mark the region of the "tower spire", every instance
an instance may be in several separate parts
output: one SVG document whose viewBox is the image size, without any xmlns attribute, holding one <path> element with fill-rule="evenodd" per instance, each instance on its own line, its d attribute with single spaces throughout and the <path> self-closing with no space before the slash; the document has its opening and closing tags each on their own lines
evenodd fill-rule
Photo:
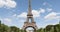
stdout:
<svg viewBox="0 0 60 32">
<path fill-rule="evenodd" d="M 28 0 L 28 15 L 32 15 L 32 11 L 31 4 L 31 0 Z"/>
<path fill-rule="evenodd" d="M 31 0 L 28 0 L 28 11 L 27 18 L 27 22 L 34 22 L 32 11 L 31 6 Z"/>
</svg>

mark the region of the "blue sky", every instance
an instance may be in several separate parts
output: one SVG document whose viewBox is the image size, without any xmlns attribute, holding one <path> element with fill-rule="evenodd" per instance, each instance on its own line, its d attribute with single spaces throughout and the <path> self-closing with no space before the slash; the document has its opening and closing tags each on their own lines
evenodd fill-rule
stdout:
<svg viewBox="0 0 60 32">
<path fill-rule="evenodd" d="M 60 17 L 60 0 L 31 0 L 32 12 L 34 19 L 36 23 L 39 28 L 43 27 L 43 28 L 48 25 L 51 24 L 49 25 L 53 24 L 54 25 L 59 23 Z M 9 26 L 16 26 L 20 28 L 22 27 L 26 19 L 26 17 L 28 10 L 28 0 L 0 0 L 0 19 L 2 22 L 3 23 Z"/>
</svg>

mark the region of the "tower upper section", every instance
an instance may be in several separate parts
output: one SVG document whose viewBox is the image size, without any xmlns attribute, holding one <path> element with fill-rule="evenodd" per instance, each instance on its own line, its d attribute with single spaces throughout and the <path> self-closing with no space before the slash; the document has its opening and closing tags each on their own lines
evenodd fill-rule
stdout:
<svg viewBox="0 0 60 32">
<path fill-rule="evenodd" d="M 32 16 L 32 11 L 31 4 L 31 0 L 28 0 L 28 12 L 27 16 Z"/>
</svg>

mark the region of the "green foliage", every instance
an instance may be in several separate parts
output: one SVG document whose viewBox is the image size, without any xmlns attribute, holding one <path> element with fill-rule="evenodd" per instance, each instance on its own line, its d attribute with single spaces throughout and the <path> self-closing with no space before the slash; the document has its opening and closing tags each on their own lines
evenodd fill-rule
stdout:
<svg viewBox="0 0 60 32">
<path fill-rule="evenodd" d="M 46 28 L 42 29 L 43 28 L 38 29 L 37 32 L 60 32 L 60 24 L 55 24 L 57 25 L 47 25 Z"/>
<path fill-rule="evenodd" d="M 3 23 L 2 25 L 0 20 L 0 32 L 26 32 L 24 30 L 20 29 L 15 26 L 10 26 L 10 27 L 4 24 Z M 43 28 L 38 29 L 37 32 L 60 32 L 60 22 L 59 24 L 53 25 L 47 25 L 46 28 L 43 29 Z"/>
<path fill-rule="evenodd" d="M 14 32 L 19 32 L 20 30 L 20 29 L 14 26 L 11 26 L 10 29 L 11 32 L 13 31 Z"/>
<path fill-rule="evenodd" d="M 9 27 L 3 24 L 1 24 L 0 28 L 0 32 L 8 32 L 9 28 Z"/>
<path fill-rule="evenodd" d="M 52 29 L 50 28 L 54 26 L 53 25 L 50 25 L 46 26 L 46 31 L 50 31 Z"/>
</svg>

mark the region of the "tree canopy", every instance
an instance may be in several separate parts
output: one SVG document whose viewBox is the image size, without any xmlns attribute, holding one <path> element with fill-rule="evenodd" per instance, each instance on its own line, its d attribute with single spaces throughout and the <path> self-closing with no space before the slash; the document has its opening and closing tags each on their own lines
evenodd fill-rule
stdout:
<svg viewBox="0 0 60 32">
<path fill-rule="evenodd" d="M 0 32 L 23 32 L 23 30 L 15 26 L 8 26 L 4 24 L 1 24 L 1 20 L 0 23 Z M 57 25 L 48 25 L 44 28 L 40 28 L 36 31 L 39 32 L 60 32 L 60 24 L 55 24 Z"/>
</svg>

